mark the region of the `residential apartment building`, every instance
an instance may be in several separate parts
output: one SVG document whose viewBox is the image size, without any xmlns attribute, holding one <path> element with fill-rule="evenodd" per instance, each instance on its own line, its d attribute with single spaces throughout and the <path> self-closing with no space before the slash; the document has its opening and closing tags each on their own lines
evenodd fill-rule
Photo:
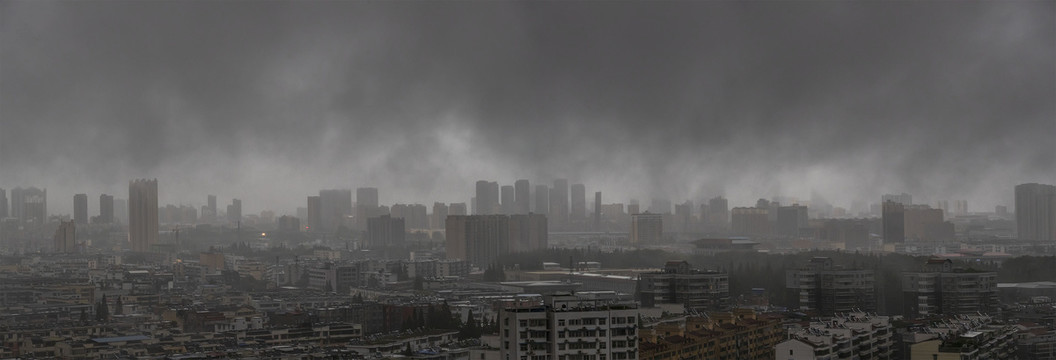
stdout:
<svg viewBox="0 0 1056 360">
<path fill-rule="evenodd" d="M 546 297 L 541 304 L 535 301 L 511 303 L 499 313 L 500 341 L 500 358 L 524 360 L 621 360 L 638 358 L 638 320 L 639 314 L 636 304 L 628 297 L 609 291 L 605 292 L 586 292 L 558 294 Z"/>
</svg>

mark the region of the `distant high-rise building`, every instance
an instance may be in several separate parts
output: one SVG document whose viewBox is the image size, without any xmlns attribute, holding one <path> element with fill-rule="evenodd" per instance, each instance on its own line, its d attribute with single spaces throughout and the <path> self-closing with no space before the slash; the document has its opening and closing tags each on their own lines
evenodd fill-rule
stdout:
<svg viewBox="0 0 1056 360">
<path fill-rule="evenodd" d="M 515 190 L 514 186 L 507 185 L 505 186 L 501 186 L 500 190 L 500 194 L 502 214 L 509 215 L 515 213 Z"/>
<path fill-rule="evenodd" d="M 905 243 L 905 208 L 902 203 L 891 200 L 884 200 L 882 207 L 882 215 L 883 239 L 885 244 L 901 243 Z"/>
<path fill-rule="evenodd" d="M 487 215 L 496 214 L 499 207 L 499 194 L 497 182 L 491 182 L 484 180 L 476 181 L 476 186 L 475 215 Z"/>
<path fill-rule="evenodd" d="M 306 225 L 309 232 L 322 232 L 323 230 L 321 213 L 322 211 L 322 206 L 320 196 L 307 196 L 307 221 Z"/>
<path fill-rule="evenodd" d="M 6 194 L 6 190 L 0 188 L 0 221 L 1 221 L 9 216 L 9 212 L 8 199 Z"/>
<path fill-rule="evenodd" d="M 344 219 L 348 216 L 353 214 L 351 189 L 332 189 L 330 190 L 320 190 L 319 194 L 321 210 L 320 217 L 322 231 L 329 233 L 335 232 L 343 223 Z"/>
<path fill-rule="evenodd" d="M 405 227 L 409 229 L 424 229 L 428 228 L 427 208 L 421 204 L 414 204 L 410 205 L 406 204 L 394 204 L 390 210 L 391 217 L 404 219 Z"/>
<path fill-rule="evenodd" d="M 99 211 L 100 213 L 97 219 L 98 223 L 108 224 L 114 222 L 114 200 L 113 195 L 101 194 L 99 200 Z"/>
<path fill-rule="evenodd" d="M 549 215 L 549 188 L 545 185 L 538 185 L 535 187 L 534 202 L 532 210 L 533 212 L 545 215 Z"/>
<path fill-rule="evenodd" d="M 600 222 L 601 222 L 602 206 L 602 194 L 599 190 L 599 192 L 595 192 L 594 212 L 593 225 L 593 231 L 601 231 L 601 227 Z"/>
<path fill-rule="evenodd" d="M 547 249 L 548 245 L 548 226 L 546 217 L 540 214 L 531 213 L 522 215 L 513 215 L 509 216 L 509 252 L 521 252 Z"/>
<path fill-rule="evenodd" d="M 239 223 L 242 219 L 242 203 L 240 199 L 232 199 L 232 203 L 227 206 L 227 211 L 226 216 L 229 223 Z"/>
<path fill-rule="evenodd" d="M 482 268 L 491 265 L 498 257 L 509 253 L 509 217 L 501 215 L 485 215 L 463 216 L 449 215 L 446 220 L 445 230 L 446 242 L 446 259 L 462 259 L 474 265 Z"/>
<path fill-rule="evenodd" d="M 1019 184 L 1015 188 L 1015 214 L 1017 230 L 1017 235 L 1020 240 L 1037 241 L 1056 241 L 1056 186 L 1035 183 Z"/>
<path fill-rule="evenodd" d="M 577 223 L 586 220 L 586 203 L 585 184 L 571 184 L 571 205 L 570 220 Z"/>
<path fill-rule="evenodd" d="M 365 231 L 367 224 L 367 219 L 381 215 L 378 189 L 373 187 L 357 188 L 356 193 L 355 223 L 356 230 Z"/>
<path fill-rule="evenodd" d="M 461 216 L 469 215 L 466 203 L 451 203 L 448 207 L 448 216 L 457 215 L 463 215 Z M 444 222 L 446 223 L 446 216 Z"/>
<path fill-rule="evenodd" d="M 15 187 L 11 192 L 11 216 L 18 219 L 21 223 L 38 228 L 42 228 L 47 219 L 47 190 L 33 187 L 25 188 Z"/>
<path fill-rule="evenodd" d="M 217 209 L 217 199 L 216 195 L 207 195 L 207 204 L 201 207 L 201 211 L 200 218 L 202 222 L 207 223 L 215 223 L 217 219 L 218 210 Z"/>
<path fill-rule="evenodd" d="M 996 206 L 995 207 L 995 214 L 1000 217 L 1007 217 L 1008 215 L 1008 210 L 1007 206 L 1002 205 L 998 205 Z"/>
<path fill-rule="evenodd" d="M 405 239 L 405 219 L 388 215 L 381 215 L 381 216 L 368 219 L 368 226 L 365 246 L 369 248 L 379 248 L 389 246 L 403 246 Z"/>
<path fill-rule="evenodd" d="M 731 210 L 731 221 L 730 232 L 735 235 L 766 236 L 771 234 L 771 226 L 769 220 L 769 211 L 767 208 L 751 207 L 736 207 Z"/>
<path fill-rule="evenodd" d="M 903 206 L 903 219 L 904 239 L 909 239 L 917 241 L 952 241 L 954 237 L 954 224 L 944 221 L 944 214 L 942 209 L 936 209 L 926 205 L 911 205 L 909 206 Z"/>
<path fill-rule="evenodd" d="M 912 196 L 906 193 L 895 195 L 897 194 L 888 194 L 882 195 L 882 203 L 889 201 L 895 202 L 904 206 L 913 205 Z"/>
<path fill-rule="evenodd" d="M 719 196 L 709 200 L 707 207 L 708 211 L 705 215 L 706 222 L 711 225 L 725 227 L 729 222 L 729 212 L 728 201 L 726 198 Z"/>
<path fill-rule="evenodd" d="M 627 205 L 627 213 L 631 215 L 637 214 L 641 213 L 640 208 L 640 204 L 636 203 L 638 202 L 632 202 Z"/>
<path fill-rule="evenodd" d="M 550 211 L 548 215 L 548 219 L 551 223 L 552 227 L 561 230 L 565 230 L 568 223 L 569 213 L 569 189 L 567 179 L 558 179 L 553 181 L 553 186 L 550 192 L 550 200 L 549 198 Z"/>
<path fill-rule="evenodd" d="M 157 180 L 136 179 L 130 182 L 128 206 L 129 218 L 129 242 L 133 252 L 146 252 L 151 250 L 151 246 L 157 243 L 157 239 L 159 227 L 158 208 L 158 191 Z"/>
<path fill-rule="evenodd" d="M 449 208 L 446 204 L 439 202 L 434 202 L 432 210 L 432 214 L 430 218 L 430 229 L 441 229 L 444 227 L 444 223 L 449 212 Z"/>
<path fill-rule="evenodd" d="M 80 224 L 88 224 L 88 203 L 86 194 L 74 194 L 74 219 L 75 223 Z"/>
<path fill-rule="evenodd" d="M 808 210 L 806 206 L 796 205 L 790 206 L 782 206 L 778 208 L 776 227 L 776 232 L 778 236 L 793 237 L 798 237 L 800 228 L 806 228 L 808 224 Z"/>
<path fill-rule="evenodd" d="M 654 214 L 648 212 L 639 214 L 633 214 L 630 233 L 630 239 L 631 243 L 636 245 L 655 244 L 661 242 L 663 234 L 663 223 L 661 214 Z"/>
<path fill-rule="evenodd" d="M 655 198 L 651 200 L 651 203 L 647 211 L 657 214 L 670 214 L 672 211 L 672 204 L 670 200 L 664 199 Z"/>
<path fill-rule="evenodd" d="M 675 212 L 673 218 L 672 226 L 668 228 L 681 233 L 686 233 L 690 231 L 693 224 L 693 209 L 694 207 L 692 201 L 687 201 L 681 204 L 675 204 Z"/>
<path fill-rule="evenodd" d="M 54 251 L 58 253 L 72 253 L 77 251 L 75 229 L 75 221 L 62 221 L 60 224 L 53 237 Z"/>
<path fill-rule="evenodd" d="M 302 231 L 300 224 L 300 218 L 292 216 L 284 215 L 279 217 L 277 222 L 279 231 L 289 233 Z"/>
<path fill-rule="evenodd" d="M 114 207 L 114 218 L 115 222 L 119 222 L 127 224 L 129 219 L 128 200 L 126 199 L 115 198 L 113 201 Z"/>
<path fill-rule="evenodd" d="M 514 185 L 515 191 L 515 214 L 526 214 L 531 211 L 530 204 L 531 204 L 530 187 L 529 181 L 525 179 L 521 179 L 516 181 Z"/>
</svg>

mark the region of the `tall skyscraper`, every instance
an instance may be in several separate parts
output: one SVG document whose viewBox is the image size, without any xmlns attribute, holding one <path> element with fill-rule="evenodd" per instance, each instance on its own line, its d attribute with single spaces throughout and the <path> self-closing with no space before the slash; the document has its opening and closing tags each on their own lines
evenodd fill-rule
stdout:
<svg viewBox="0 0 1056 360">
<path fill-rule="evenodd" d="M 569 188 L 567 179 L 555 179 L 550 194 L 550 211 L 548 215 L 548 219 L 551 223 L 552 227 L 563 231 L 567 226 L 569 218 Z"/>
<path fill-rule="evenodd" d="M 88 203 L 86 194 L 74 194 L 74 219 L 75 223 L 80 224 L 88 224 Z"/>
<path fill-rule="evenodd" d="M 601 231 L 601 227 L 600 225 L 602 210 L 601 212 L 602 204 L 602 194 L 599 190 L 599 192 L 595 192 L 594 210 L 593 227 L 593 231 Z"/>
<path fill-rule="evenodd" d="M 322 231 L 330 233 L 336 231 L 342 224 L 345 217 L 353 214 L 351 189 L 332 189 L 330 190 L 320 190 L 319 194 L 321 210 L 321 222 L 320 224 Z"/>
<path fill-rule="evenodd" d="M 136 179 L 130 182 L 129 189 L 128 211 L 129 215 L 129 242 L 133 252 L 146 252 L 151 250 L 151 246 L 157 243 L 157 239 L 159 227 L 158 208 L 158 191 L 157 180 Z"/>
<path fill-rule="evenodd" d="M 535 190 L 534 199 L 534 203 L 533 212 L 545 215 L 549 215 L 549 188 L 545 185 L 536 185 Z"/>
<path fill-rule="evenodd" d="M 1056 186 L 1035 183 L 1019 184 L 1015 188 L 1015 214 L 1017 230 L 1017 235 L 1020 240 L 1037 241 L 1056 241 Z"/>
<path fill-rule="evenodd" d="M 379 208 L 379 192 L 377 188 L 371 187 L 362 187 L 356 189 L 356 197 L 355 220 L 356 230 L 366 230 L 367 222 L 367 218 L 374 217 L 381 215 Z"/>
<path fill-rule="evenodd" d="M 323 228 L 321 214 L 322 210 L 320 196 L 307 196 L 307 219 L 306 224 L 308 232 L 321 232 Z"/>
<path fill-rule="evenodd" d="M 202 221 L 208 223 L 215 223 L 217 219 L 217 199 L 216 195 L 207 195 L 207 205 L 204 206 L 202 210 L 201 217 Z"/>
<path fill-rule="evenodd" d="M 905 243 L 905 211 L 904 204 L 891 200 L 885 200 L 882 206 L 882 217 L 883 239 L 885 244 L 901 243 Z"/>
<path fill-rule="evenodd" d="M 571 197 L 570 220 L 573 222 L 583 222 L 586 218 L 586 205 L 585 184 L 573 184 L 571 187 Z"/>
<path fill-rule="evenodd" d="M 62 221 L 56 231 L 53 237 L 53 243 L 54 251 L 58 253 L 71 253 L 76 252 L 77 246 L 76 247 L 75 221 Z"/>
<path fill-rule="evenodd" d="M 530 194 L 531 188 L 528 180 L 524 179 L 516 181 L 514 185 L 515 191 L 515 213 L 520 214 L 526 214 L 530 212 L 530 202 L 531 204 Z"/>
<path fill-rule="evenodd" d="M 514 186 L 507 185 L 505 186 L 501 186 L 500 191 L 501 204 L 502 214 L 509 215 L 515 213 L 515 190 Z"/>
<path fill-rule="evenodd" d="M 242 203 L 240 199 L 232 199 L 232 203 L 227 206 L 227 214 L 226 214 L 228 222 L 235 224 L 240 223 L 242 216 Z"/>
<path fill-rule="evenodd" d="M 499 207 L 499 194 L 497 182 L 491 182 L 484 180 L 476 181 L 476 202 L 475 200 L 476 208 L 476 215 L 487 215 L 496 214 Z"/>
<path fill-rule="evenodd" d="M 8 199 L 6 194 L 6 190 L 0 188 L 0 221 L 10 216 L 9 215 Z"/>
<path fill-rule="evenodd" d="M 100 196 L 99 204 L 100 214 L 98 218 L 97 217 L 99 223 L 109 224 L 114 222 L 114 199 L 112 195 L 102 194 Z"/>
</svg>

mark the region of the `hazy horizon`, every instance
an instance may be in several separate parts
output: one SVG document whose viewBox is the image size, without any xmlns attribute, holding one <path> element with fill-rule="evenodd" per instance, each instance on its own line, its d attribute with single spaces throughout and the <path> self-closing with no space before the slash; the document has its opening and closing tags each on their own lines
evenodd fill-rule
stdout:
<svg viewBox="0 0 1056 360">
<path fill-rule="evenodd" d="M 89 194 L 89 213 L 97 213 L 100 192 L 127 199 L 130 179 L 158 178 L 160 203 L 203 205 L 207 194 L 217 194 L 219 207 L 239 197 L 247 215 L 266 209 L 289 215 L 320 189 L 378 187 L 382 203 L 468 202 L 479 179 L 510 185 L 519 178 L 550 186 L 555 177 L 586 184 L 588 197 L 602 190 L 604 203 L 667 198 L 674 203 L 726 195 L 732 206 L 752 206 L 759 197 L 790 196 L 808 200 L 815 191 L 837 206 L 848 207 L 852 201 L 879 202 L 881 194 L 907 192 L 919 203 L 967 198 L 971 211 L 992 211 L 994 205 L 1012 205 L 1014 185 L 1031 182 L 1056 184 L 1056 1 L 972 2 L 233 2 L 0 1 L 0 188 L 47 187 L 49 213 L 71 213 L 74 193 Z"/>
</svg>

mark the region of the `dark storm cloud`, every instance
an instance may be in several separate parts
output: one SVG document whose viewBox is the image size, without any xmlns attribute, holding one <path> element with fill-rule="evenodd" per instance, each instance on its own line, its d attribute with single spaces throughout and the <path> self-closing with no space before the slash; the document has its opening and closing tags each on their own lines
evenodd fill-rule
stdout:
<svg viewBox="0 0 1056 360">
<path fill-rule="evenodd" d="M 246 199 L 249 210 L 266 206 L 289 211 L 317 188 L 381 186 L 383 201 L 465 201 L 478 177 L 510 183 L 518 177 L 547 182 L 556 176 L 584 182 L 591 189 L 642 199 L 660 195 L 676 199 L 727 194 L 736 205 L 779 194 L 807 198 L 814 189 L 843 205 L 856 197 L 874 201 L 880 193 L 908 191 L 922 198 L 969 198 L 978 210 L 1009 201 L 1012 184 L 1029 181 L 1053 182 L 1056 174 L 1052 140 L 1056 130 L 1056 9 L 1053 2 L 461 2 L 3 2 L 0 59 L 0 181 L 1 187 L 35 184 L 51 186 L 53 194 L 100 191 L 121 194 L 128 178 L 159 177 L 164 201 L 201 202 L 206 192 Z"/>
</svg>

